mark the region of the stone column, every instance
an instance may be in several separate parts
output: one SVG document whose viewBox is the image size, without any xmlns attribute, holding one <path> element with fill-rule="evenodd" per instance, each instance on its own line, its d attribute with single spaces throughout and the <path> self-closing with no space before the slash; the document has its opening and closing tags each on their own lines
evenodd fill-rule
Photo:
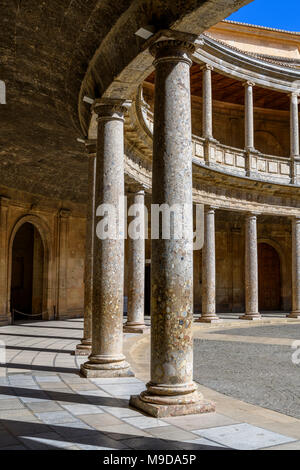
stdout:
<svg viewBox="0 0 300 470">
<path fill-rule="evenodd" d="M 96 101 L 94 105 L 94 111 L 98 116 L 98 127 L 96 165 L 95 215 L 104 217 L 95 225 L 94 244 L 93 280 L 92 344 L 92 351 L 88 361 L 81 366 L 81 373 L 87 377 L 112 377 L 133 375 L 123 354 L 123 292 L 124 270 L 124 221 L 122 215 L 124 208 L 124 120 L 125 104 L 123 100 L 102 99 Z"/>
<path fill-rule="evenodd" d="M 253 91 L 254 83 L 248 81 L 244 84 L 245 90 L 245 108 L 244 106 L 245 114 L 245 149 L 248 151 L 254 151 L 254 124 L 253 101 Z"/>
<path fill-rule="evenodd" d="M 214 68 L 206 63 L 202 70 L 203 72 L 203 84 L 202 88 L 203 92 L 203 106 L 202 117 L 203 129 L 202 127 L 203 138 L 210 140 L 213 140 L 212 114 L 212 91 L 211 72 Z"/>
<path fill-rule="evenodd" d="M 197 321 L 201 322 L 210 323 L 220 322 L 220 320 L 216 313 L 216 270 L 215 266 L 216 262 L 215 257 L 215 208 L 209 206 L 205 206 L 204 215 L 204 242 L 202 254 L 202 313 L 200 317 Z"/>
<path fill-rule="evenodd" d="M 294 217 L 292 220 L 292 312 L 287 316 L 290 318 L 300 318 L 300 217 Z"/>
<path fill-rule="evenodd" d="M 84 326 L 83 337 L 74 351 L 75 355 L 89 355 L 91 351 L 92 339 L 92 306 L 93 284 L 93 256 L 94 234 L 94 223 L 95 201 L 95 187 L 96 165 L 96 140 L 94 142 L 89 140 L 86 144 L 86 148 L 88 155 L 88 187 L 87 208 L 86 229 L 85 252 L 85 262 L 84 285 Z"/>
<path fill-rule="evenodd" d="M 8 226 L 7 228 L 9 205 L 9 198 L 0 196 L 0 326 L 5 325 L 11 322 L 11 316 L 9 311 L 8 298 L 9 300 L 8 289 L 7 267 L 8 265 Z"/>
<path fill-rule="evenodd" d="M 59 241 L 58 250 L 58 285 L 57 308 L 57 315 L 58 319 L 62 319 L 67 317 L 67 277 L 68 269 L 67 271 L 68 257 L 68 243 L 69 223 L 69 219 L 71 212 L 69 209 L 65 209 L 61 208 L 59 212 L 58 217 L 58 243 Z"/>
<path fill-rule="evenodd" d="M 257 215 L 253 213 L 246 214 L 245 233 L 245 314 L 240 317 L 240 319 L 253 320 L 258 320 L 262 318 L 258 310 L 258 266 L 257 243 Z"/>
<path fill-rule="evenodd" d="M 291 168 L 291 182 L 296 184 L 297 178 L 297 167 L 300 161 L 299 154 L 299 122 L 298 105 L 298 101 L 299 97 L 297 93 L 291 93 L 290 96 L 290 146 Z"/>
<path fill-rule="evenodd" d="M 175 40 L 168 40 L 155 43 L 150 50 L 155 57 L 154 65 L 156 69 L 152 177 L 152 205 L 151 230 L 154 228 L 153 212 L 154 206 L 164 204 L 174 209 L 169 236 L 165 236 L 161 229 L 156 239 L 152 235 L 151 268 L 151 378 L 146 390 L 138 396 L 132 396 L 130 401 L 131 405 L 157 417 L 195 413 L 214 410 L 214 406 L 208 402 L 204 402 L 193 379 L 193 344 L 192 335 L 193 313 L 193 283 L 192 165 L 191 117 L 190 90 L 190 67 L 192 63 L 190 55 L 194 48 L 188 43 Z M 178 236 L 179 228 L 184 228 L 182 235 Z"/>
<path fill-rule="evenodd" d="M 144 321 L 144 301 L 145 279 L 145 210 L 144 201 L 145 195 L 144 190 L 140 190 L 134 193 L 129 193 L 128 198 L 128 209 L 134 209 L 134 214 L 127 214 L 130 215 L 136 215 L 138 219 L 139 229 L 138 233 L 128 233 L 128 296 L 127 319 L 123 329 L 124 332 L 143 333 L 149 330 Z"/>
</svg>

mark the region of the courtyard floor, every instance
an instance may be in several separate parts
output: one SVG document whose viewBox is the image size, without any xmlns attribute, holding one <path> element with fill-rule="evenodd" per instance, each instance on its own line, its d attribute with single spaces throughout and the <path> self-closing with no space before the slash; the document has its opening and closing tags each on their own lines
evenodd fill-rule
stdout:
<svg viewBox="0 0 300 470">
<path fill-rule="evenodd" d="M 143 449 L 148 450 L 275 449 L 300 449 L 299 376 L 300 365 L 292 364 L 291 357 L 293 351 L 290 344 L 300 336 L 300 320 L 287 320 L 278 314 L 263 320 L 259 325 L 227 316 L 223 323 L 215 325 L 195 324 L 195 377 L 204 396 L 216 403 L 217 413 L 158 419 L 148 417 L 137 411 L 128 407 L 129 396 L 143 390 L 149 377 L 149 334 L 141 335 L 126 334 L 124 338 L 125 353 L 136 375 L 134 378 L 88 379 L 80 377 L 78 372 L 80 365 L 87 358 L 75 356 L 71 354 L 82 335 L 83 319 L 60 321 L 24 323 L 0 328 L 0 339 L 6 346 L 6 364 L 0 364 L 0 449 Z"/>
</svg>

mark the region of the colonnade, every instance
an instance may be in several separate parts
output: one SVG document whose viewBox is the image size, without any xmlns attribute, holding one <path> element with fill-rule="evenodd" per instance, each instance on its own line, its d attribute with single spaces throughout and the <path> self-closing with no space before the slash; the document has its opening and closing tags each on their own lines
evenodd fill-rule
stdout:
<svg viewBox="0 0 300 470">
<path fill-rule="evenodd" d="M 251 176 L 252 169 L 251 160 L 251 156 L 258 153 L 255 147 L 254 116 L 254 91 L 255 83 L 251 81 L 247 81 L 243 83 L 245 89 L 244 110 L 245 131 L 244 134 L 244 144 L 246 155 L 246 167 L 247 175 Z M 203 119 L 202 134 L 207 142 L 215 140 L 213 136 L 213 104 L 212 97 L 213 93 L 212 86 L 212 75 L 213 67 L 207 64 L 202 68 L 203 92 Z M 291 171 L 291 182 L 294 183 L 297 177 L 296 170 L 296 165 L 300 158 L 299 151 L 299 116 L 298 107 L 299 95 L 296 91 L 289 94 L 290 100 L 290 149 Z"/>
<path fill-rule="evenodd" d="M 156 73 L 152 176 L 152 204 L 184 207 L 184 211 L 174 212 L 174 227 L 183 223 L 185 229 L 181 238 L 160 236 L 151 240 L 151 377 L 145 391 L 138 396 L 131 397 L 130 404 L 154 416 L 163 416 L 205 412 L 214 410 L 214 405 L 203 398 L 193 380 L 193 343 L 192 336 L 193 314 L 193 263 L 192 160 L 190 78 L 191 55 L 194 48 L 190 43 L 175 40 L 162 40 L 151 46 Z M 96 216 L 106 215 L 98 209 L 107 204 L 118 207 L 120 196 L 124 196 L 124 114 L 126 110 L 126 101 L 119 99 L 101 99 L 95 101 L 93 109 L 98 117 L 98 129 L 96 157 L 90 157 L 89 205 L 94 216 L 89 216 L 86 251 L 87 267 L 85 290 L 85 318 L 84 337 L 77 350 L 90 349 L 89 360 L 82 365 L 81 372 L 85 377 L 117 377 L 134 375 L 125 359 L 122 346 L 123 330 L 124 236 L 124 228 L 119 210 L 113 216 L 117 230 L 116 237 L 102 238 Z M 143 239 L 133 239 L 129 237 L 128 318 L 123 331 L 144 331 L 144 275 L 145 243 Z M 207 206 L 205 212 L 203 259 L 203 306 L 200 321 L 211 322 L 218 321 L 215 304 L 215 207 Z M 246 215 L 246 311 L 242 318 L 253 319 L 260 318 L 258 311 L 258 296 L 256 214 L 251 213 Z M 293 317 L 300 313 L 300 218 L 293 221 L 293 251 L 295 258 L 293 265 Z M 205 116 L 204 125 L 206 138 L 212 139 L 211 96 L 211 68 L 204 67 Z M 130 195 L 130 201 L 144 206 L 144 193 L 141 189 Z M 249 115 L 247 122 L 251 123 L 251 84 L 246 85 Z M 254 148 L 253 141 L 248 134 L 248 149 Z M 250 123 L 247 128 L 251 135 Z"/>
</svg>

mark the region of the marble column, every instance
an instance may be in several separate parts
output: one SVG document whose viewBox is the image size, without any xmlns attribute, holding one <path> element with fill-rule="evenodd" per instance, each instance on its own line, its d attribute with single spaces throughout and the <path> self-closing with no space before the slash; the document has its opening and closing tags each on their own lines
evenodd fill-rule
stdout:
<svg viewBox="0 0 300 470">
<path fill-rule="evenodd" d="M 244 84 L 245 90 L 245 108 L 244 106 L 245 114 L 245 149 L 248 151 L 254 151 L 254 123 L 253 100 L 253 91 L 254 83 L 248 81 Z"/>
<path fill-rule="evenodd" d="M 98 116 L 95 194 L 95 210 L 94 217 L 102 217 L 95 226 L 93 268 L 93 298 L 92 321 L 92 351 L 88 361 L 81 366 L 81 373 L 87 377 L 106 377 L 129 376 L 133 375 L 123 353 L 123 292 L 124 270 L 124 222 L 122 214 L 124 210 L 124 114 L 126 108 L 124 100 L 101 99 L 95 102 L 93 110 Z"/>
<path fill-rule="evenodd" d="M 175 40 L 165 40 L 155 43 L 149 50 L 155 57 L 154 65 L 156 70 L 155 90 L 154 125 L 152 175 L 152 206 L 164 204 L 171 208 L 176 206 L 169 236 L 164 236 L 164 230 L 160 230 L 157 239 L 152 236 L 151 265 L 151 377 L 146 390 L 139 395 L 131 397 L 130 404 L 153 416 L 160 417 L 197 413 L 214 410 L 214 404 L 204 401 L 193 379 L 193 341 L 192 336 L 193 314 L 193 278 L 192 171 L 191 113 L 190 86 L 190 67 L 192 63 L 190 55 L 195 48 L 188 43 Z M 183 228 L 181 236 L 178 236 L 178 228 Z M 153 228 L 153 215 L 150 226 Z"/>
<path fill-rule="evenodd" d="M 216 313 L 216 266 L 215 253 L 215 208 L 209 206 L 205 206 L 204 213 L 204 242 L 202 254 L 202 313 L 200 317 L 197 321 L 201 322 L 210 323 L 220 322 L 220 320 Z"/>
<path fill-rule="evenodd" d="M 203 95 L 202 119 L 203 127 L 202 132 L 203 134 L 203 138 L 210 140 L 213 140 L 213 136 L 212 113 L 212 89 L 211 72 L 214 68 L 206 63 L 202 70 L 203 76 L 202 74 L 203 86 L 202 85 Z"/>
<path fill-rule="evenodd" d="M 251 320 L 260 320 L 261 316 L 258 309 L 258 265 L 257 242 L 257 215 L 253 213 L 246 214 L 245 233 L 245 314 L 240 317 L 240 319 Z"/>
<path fill-rule="evenodd" d="M 84 285 L 84 324 L 83 337 L 73 353 L 76 355 L 88 355 L 91 353 L 92 339 L 92 307 L 93 285 L 93 256 L 94 234 L 94 225 L 95 197 L 96 158 L 96 140 L 94 142 L 89 140 L 86 144 L 86 149 L 88 156 L 88 187 L 87 208 L 86 229 L 85 252 L 85 262 Z"/>
<path fill-rule="evenodd" d="M 139 224 L 139 231 L 132 234 L 128 233 L 128 296 L 127 319 L 123 329 L 124 332 L 139 333 L 143 333 L 149 330 L 144 321 L 144 301 L 145 279 L 145 208 L 144 204 L 145 194 L 144 190 L 140 190 L 136 192 L 128 194 L 128 209 L 135 207 L 134 213 L 137 215 Z"/>
<path fill-rule="evenodd" d="M 288 317 L 291 318 L 300 318 L 300 217 L 294 217 L 292 220 L 292 311 Z"/>
<path fill-rule="evenodd" d="M 291 93 L 290 96 L 290 147 L 291 169 L 291 182 L 296 184 L 297 180 L 297 168 L 299 164 L 300 160 L 299 153 L 299 120 L 298 101 L 299 97 L 297 93 Z"/>
</svg>

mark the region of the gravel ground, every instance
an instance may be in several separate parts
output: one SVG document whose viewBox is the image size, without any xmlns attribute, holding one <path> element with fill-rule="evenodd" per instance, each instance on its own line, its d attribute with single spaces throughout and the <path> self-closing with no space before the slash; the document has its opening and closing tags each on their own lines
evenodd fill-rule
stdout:
<svg viewBox="0 0 300 470">
<path fill-rule="evenodd" d="M 300 419 L 300 365 L 293 364 L 292 359 L 293 350 L 287 346 L 256 344 L 237 342 L 194 339 L 194 378 L 199 383 L 231 397 L 289 415 Z M 252 329 L 252 332 L 260 330 L 260 335 L 265 327 Z"/>
<path fill-rule="evenodd" d="M 296 324 L 261 326 L 246 328 L 240 328 L 228 329 L 220 331 L 212 331 L 212 333 L 234 335 L 247 336 L 266 337 L 279 338 L 300 339 L 300 323 Z"/>
</svg>

